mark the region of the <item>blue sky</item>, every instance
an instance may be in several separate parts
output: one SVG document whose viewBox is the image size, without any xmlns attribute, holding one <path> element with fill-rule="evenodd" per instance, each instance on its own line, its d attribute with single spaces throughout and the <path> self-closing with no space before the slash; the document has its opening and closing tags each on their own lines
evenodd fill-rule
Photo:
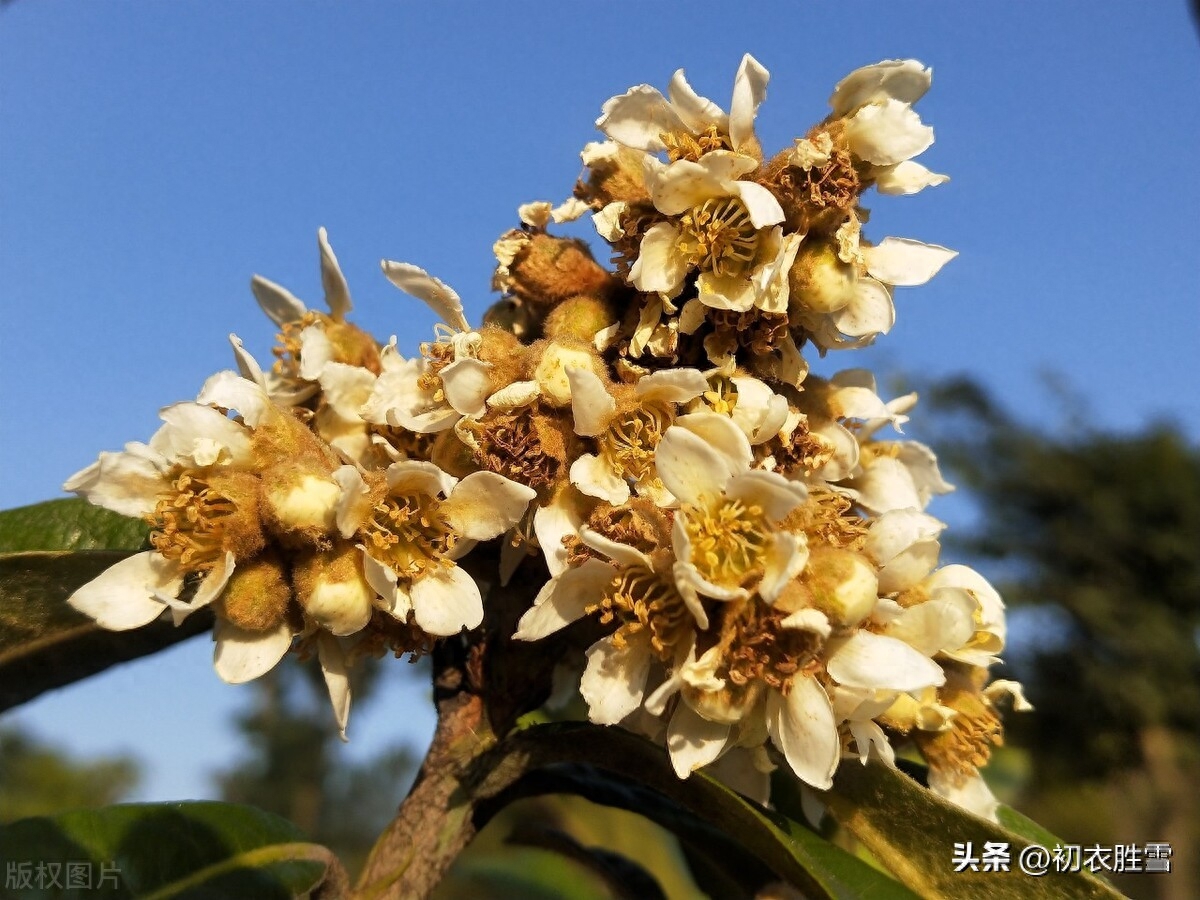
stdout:
<svg viewBox="0 0 1200 900">
<path fill-rule="evenodd" d="M 602 101 L 641 81 L 664 88 L 674 68 L 685 67 L 694 86 L 725 106 L 740 55 L 755 54 L 773 75 L 757 128 L 768 151 L 781 148 L 824 116 L 831 87 L 848 71 L 883 58 L 916 57 L 934 68 L 934 88 L 918 107 L 938 139 L 921 160 L 953 181 L 914 198 L 874 198 L 867 237 L 904 236 L 957 248 L 962 254 L 927 287 L 899 290 L 897 327 L 869 352 L 830 356 L 816 372 L 863 364 L 927 377 L 966 372 L 984 381 L 1025 418 L 1053 427 L 1057 405 L 1041 384 L 1047 369 L 1064 374 L 1107 428 L 1128 429 L 1168 416 L 1199 436 L 1200 249 L 1200 41 L 1183 0 L 1147 2 L 761 4 L 746 13 L 727 3 L 473 4 L 17 0 L 0 11 L 0 291 L 6 319 L 0 338 L 0 508 L 57 497 L 63 480 L 103 451 L 150 436 L 159 406 L 193 396 L 207 375 L 230 364 L 227 334 L 236 331 L 259 356 L 268 355 L 273 332 L 249 295 L 250 275 L 264 274 L 313 304 L 320 301 L 315 234 L 324 224 L 349 280 L 360 324 L 410 350 L 432 333 L 433 317 L 384 281 L 377 264 L 384 257 L 417 263 L 457 287 L 475 320 L 490 301 L 491 242 L 514 223 L 518 203 L 568 196 Z M 145 798 L 172 799 L 209 793 L 206 774 L 226 764 L 236 749 L 227 716 L 250 696 L 215 679 L 203 639 L 28 705 L 14 719 L 80 752 L 132 750 L 148 763 Z M 422 741 L 433 720 L 421 705 L 425 687 L 397 674 L 395 692 L 351 720 L 351 753 L 364 753 L 397 736 Z"/>
</svg>

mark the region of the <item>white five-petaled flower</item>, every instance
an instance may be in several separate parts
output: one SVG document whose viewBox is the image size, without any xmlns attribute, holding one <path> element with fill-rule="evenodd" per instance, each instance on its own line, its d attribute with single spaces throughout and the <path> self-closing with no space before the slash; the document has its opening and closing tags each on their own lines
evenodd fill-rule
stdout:
<svg viewBox="0 0 1200 900">
<path fill-rule="evenodd" d="M 489 364 L 477 358 L 481 337 L 468 326 L 460 297 L 451 287 L 414 265 L 384 260 L 382 264 L 383 272 L 395 286 L 426 303 L 443 321 L 437 327 L 439 342 L 427 346 L 430 351 L 425 358 L 406 360 L 395 349 L 394 341 L 385 348 L 381 358 L 382 372 L 362 410 L 363 417 L 369 422 L 403 427 L 414 432 L 434 432 L 452 428 L 462 417 L 482 415 L 489 390 Z"/>
<path fill-rule="evenodd" d="M 146 519 L 153 524 L 152 550 L 137 553 L 110 568 L 70 596 L 69 603 L 108 630 L 127 630 L 147 625 L 169 609 L 177 624 L 193 611 L 212 604 L 225 591 L 239 558 L 250 558 L 263 546 L 256 505 L 257 490 L 252 428 L 274 410 L 260 387 L 228 371 L 210 379 L 196 402 L 177 403 L 160 411 L 165 423 L 146 444 L 131 442 L 119 453 L 101 453 L 97 461 L 68 479 L 63 488 L 117 513 Z M 218 616 L 215 631 L 214 667 L 221 679 L 234 684 L 254 679 L 272 668 L 289 649 L 294 634 L 283 618 L 264 630 L 246 630 Z M 189 578 L 195 579 L 195 593 L 187 603 L 179 599 Z M 242 411 L 243 423 L 228 418 L 217 406 Z M 231 393 L 221 389 L 226 383 L 235 387 Z"/>
<path fill-rule="evenodd" d="M 758 143 L 754 133 L 754 119 L 765 96 L 769 73 L 751 55 L 745 54 L 736 73 L 730 111 L 727 115 L 714 102 L 696 94 L 686 79 L 682 69 L 675 72 L 668 89 L 669 100 L 651 85 L 639 85 L 605 103 L 596 127 L 611 139 L 628 147 L 650 153 L 656 153 L 677 148 L 689 138 L 703 142 L 706 138 L 717 146 L 754 155 L 758 152 Z"/>
<path fill-rule="evenodd" d="M 381 598 L 381 607 L 402 622 L 412 613 L 417 625 L 429 635 L 448 636 L 477 626 L 483 618 L 482 596 L 475 580 L 454 563 L 479 541 L 495 538 L 520 521 L 536 492 L 492 472 L 476 472 L 459 481 L 429 462 L 403 461 L 391 464 L 379 485 L 367 482 L 354 466 L 344 466 L 334 474 L 344 491 L 337 510 L 337 524 L 343 538 L 360 540 L 365 577 Z"/>
<path fill-rule="evenodd" d="M 785 218 L 780 204 L 767 188 L 742 178 L 758 166 L 754 159 L 721 149 L 706 154 L 697 161 L 681 159 L 666 165 L 651 156 L 644 160 L 646 183 L 656 210 L 672 218 L 652 225 L 642 237 L 638 256 L 630 271 L 629 280 L 639 290 L 672 298 L 679 294 L 689 273 L 697 270 L 699 298 L 705 305 L 726 309 L 749 309 L 757 301 L 786 309 L 786 292 L 779 303 L 769 276 L 783 255 L 795 255 L 795 243 L 785 241 L 777 225 Z M 752 278 L 765 266 L 769 275 L 756 282 Z"/>
</svg>

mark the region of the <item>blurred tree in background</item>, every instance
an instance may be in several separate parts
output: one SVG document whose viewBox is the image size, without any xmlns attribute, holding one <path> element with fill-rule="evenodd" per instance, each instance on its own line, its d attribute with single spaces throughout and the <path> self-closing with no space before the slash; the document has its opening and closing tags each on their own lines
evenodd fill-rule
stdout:
<svg viewBox="0 0 1200 900">
<path fill-rule="evenodd" d="M 131 793 L 140 779 L 136 760 L 125 756 L 80 760 L 40 741 L 26 733 L 11 727 L 0 730 L 0 823 L 11 822 L 24 817 L 52 814 L 65 809 L 101 807 L 122 801 Z"/>
<path fill-rule="evenodd" d="M 961 532 L 954 548 L 986 560 L 1013 612 L 1008 674 L 1024 682 L 1035 712 L 1008 717 L 1011 740 L 1032 753 L 1032 772 L 1020 808 L 1068 839 L 1101 844 L 1170 841 L 1174 850 L 1172 879 L 1135 876 L 1117 885 L 1139 897 L 1156 888 L 1162 897 L 1200 897 L 1196 855 L 1200 818 L 1200 450 L 1172 425 L 1158 424 L 1134 434 L 1110 434 L 1088 429 L 1086 411 L 1066 395 L 1058 427 L 1043 431 L 1016 420 L 977 384 L 964 380 L 937 385 L 926 395 L 939 414 L 932 442 L 951 478 L 973 494 L 981 512 L 973 531 Z"/>
<path fill-rule="evenodd" d="M 384 749 L 365 761 L 351 761 L 342 750 L 319 668 L 314 665 L 277 667 L 252 683 L 256 698 L 250 710 L 237 717 L 237 725 L 246 740 L 248 752 L 243 760 L 216 777 L 222 800 L 248 804 L 281 815 L 298 825 L 312 840 L 333 849 L 352 874 L 359 870 L 376 838 L 395 814 L 414 777 L 418 758 L 406 744 Z M 352 690 L 357 706 L 375 695 L 381 684 L 384 667 L 371 662 L 352 669 Z"/>
</svg>

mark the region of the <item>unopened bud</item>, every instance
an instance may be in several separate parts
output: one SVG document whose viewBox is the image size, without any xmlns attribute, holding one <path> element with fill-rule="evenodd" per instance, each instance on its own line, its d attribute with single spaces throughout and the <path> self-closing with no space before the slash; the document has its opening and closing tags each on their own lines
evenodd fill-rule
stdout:
<svg viewBox="0 0 1200 900">
<path fill-rule="evenodd" d="M 790 307 L 794 310 L 819 314 L 834 312 L 847 306 L 856 296 L 856 273 L 854 269 L 840 260 L 833 244 L 818 242 L 811 246 L 803 245 L 789 273 L 790 297 Z"/>
<path fill-rule="evenodd" d="M 237 627 L 250 632 L 263 632 L 275 628 L 284 618 L 292 594 L 283 565 L 274 553 L 265 553 L 243 564 L 237 565 L 218 603 L 218 609 L 223 617 Z"/>
<path fill-rule="evenodd" d="M 542 351 L 533 374 L 545 400 L 555 406 L 565 406 L 571 402 L 571 392 L 567 369 L 572 368 L 590 370 L 603 378 L 606 372 L 603 361 L 593 346 L 581 341 L 553 341 L 542 344 Z"/>
<path fill-rule="evenodd" d="M 833 548 L 818 548 L 812 550 L 804 572 L 804 582 L 811 592 L 813 606 L 825 614 L 835 627 L 849 628 L 858 624 L 872 612 L 878 600 L 878 584 L 876 572 L 869 562 L 859 554 L 852 551 Z"/>
<path fill-rule="evenodd" d="M 279 462 L 262 472 L 262 509 L 268 526 L 273 533 L 286 542 L 319 546 L 328 544 L 328 537 L 335 529 L 336 508 L 341 495 L 341 487 L 326 473 L 299 460 Z"/>
<path fill-rule="evenodd" d="M 609 303 L 600 298 L 584 295 L 580 295 L 566 300 L 553 309 L 546 318 L 544 329 L 546 336 L 551 339 L 568 338 L 592 343 L 597 332 L 609 327 L 615 322 L 616 318 Z"/>
<path fill-rule="evenodd" d="M 293 568 L 293 577 L 297 598 L 307 615 L 334 635 L 343 636 L 361 631 L 370 620 L 374 606 L 375 592 L 366 581 L 362 567 L 362 551 L 353 545 L 344 544 L 332 550 L 315 553 Z"/>
<path fill-rule="evenodd" d="M 497 275 L 495 286 L 532 304 L 551 306 L 579 294 L 604 295 L 613 285 L 613 276 L 595 261 L 585 243 L 579 240 L 551 236 L 543 233 L 529 234 L 518 232 L 501 239 L 507 248 L 506 257 L 511 259 Z"/>
</svg>

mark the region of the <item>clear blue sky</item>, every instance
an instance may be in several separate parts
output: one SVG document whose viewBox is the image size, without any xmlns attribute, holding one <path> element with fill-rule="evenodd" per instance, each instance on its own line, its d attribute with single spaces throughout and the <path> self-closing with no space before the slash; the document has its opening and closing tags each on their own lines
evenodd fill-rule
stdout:
<svg viewBox="0 0 1200 900">
<path fill-rule="evenodd" d="M 229 331 L 265 357 L 273 334 L 247 290 L 251 274 L 261 273 L 320 303 L 315 231 L 325 225 L 351 285 L 359 323 L 411 350 L 430 334 L 433 317 L 386 283 L 377 266 L 382 257 L 416 262 L 458 288 L 475 320 L 490 300 L 491 245 L 524 201 L 567 197 L 602 101 L 638 82 L 664 86 L 680 65 L 701 92 L 726 105 L 740 55 L 752 51 L 773 75 L 757 128 L 767 150 L 780 149 L 822 117 L 832 84 L 853 68 L 885 58 L 916 57 L 934 68 L 934 88 L 918 107 L 938 141 L 921 160 L 954 180 L 914 198 L 876 198 L 868 237 L 905 236 L 954 247 L 962 252 L 929 286 L 897 292 L 898 326 L 871 353 L 832 355 L 817 371 L 862 364 L 932 376 L 968 371 L 1029 419 L 1051 424 L 1056 406 L 1039 381 L 1047 368 L 1063 373 L 1091 403 L 1102 426 L 1127 430 L 1168 415 L 1200 435 L 1197 351 L 1200 346 L 1200 41 L 1184 2 L 870 3 L 611 3 L 145 2 L 18 0 L 0 11 L 0 348 L 0 508 L 59 496 L 61 481 L 105 450 L 150 436 L 160 405 L 193 397 L 206 375 L 230 364 Z M 27 705 L 14 719 L 81 752 L 136 750 L 150 768 L 143 797 L 170 799 L 209 794 L 207 773 L 227 763 L 236 748 L 227 718 L 250 694 L 217 681 L 203 640 Z M 418 708 L 424 687 L 397 677 L 397 693 L 351 719 L 351 752 L 363 753 L 400 734 L 421 741 L 432 719 Z"/>
</svg>

